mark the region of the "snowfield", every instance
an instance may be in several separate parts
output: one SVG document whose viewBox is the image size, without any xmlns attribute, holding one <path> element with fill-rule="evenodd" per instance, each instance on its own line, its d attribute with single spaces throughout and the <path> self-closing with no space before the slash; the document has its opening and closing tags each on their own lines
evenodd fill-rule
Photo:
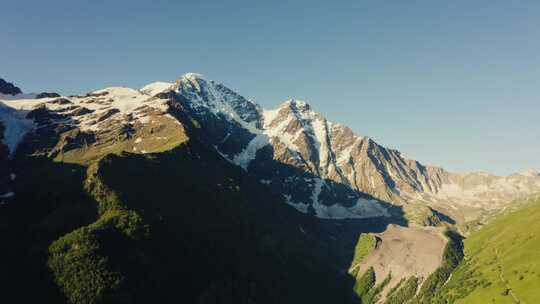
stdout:
<svg viewBox="0 0 540 304">
<path fill-rule="evenodd" d="M 25 135 L 35 127 L 35 123 L 31 120 L 25 118 L 27 111 L 21 111 L 11 107 L 0 101 L 0 121 L 4 126 L 5 130 L 3 135 L 4 137 L 3 142 L 7 145 L 9 150 L 10 156 L 13 156 L 16 150 L 18 145 L 22 140 Z"/>
</svg>

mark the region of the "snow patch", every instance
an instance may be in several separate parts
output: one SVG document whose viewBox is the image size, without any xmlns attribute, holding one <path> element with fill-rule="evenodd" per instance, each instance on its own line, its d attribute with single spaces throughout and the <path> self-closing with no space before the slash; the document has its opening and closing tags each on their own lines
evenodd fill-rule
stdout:
<svg viewBox="0 0 540 304">
<path fill-rule="evenodd" d="M 294 202 L 292 201 L 292 197 L 289 195 L 285 194 L 284 193 L 285 203 L 293 207 L 298 211 L 305 214 L 308 213 L 309 204 L 305 203 L 298 202 Z"/>
<path fill-rule="evenodd" d="M 251 161 L 255 159 L 257 151 L 268 144 L 268 137 L 264 134 L 258 134 L 250 141 L 245 149 L 233 158 L 233 162 L 241 167 L 246 171 Z"/>
<path fill-rule="evenodd" d="M 110 87 L 104 89 L 92 92 L 95 94 L 98 94 L 108 92 L 107 97 L 113 99 L 112 106 L 117 109 L 123 113 L 127 113 L 131 112 L 136 108 L 140 106 L 144 100 L 148 99 L 148 96 L 143 94 L 136 90 L 130 88 L 124 87 Z"/>
<path fill-rule="evenodd" d="M 264 128 L 268 128 L 273 121 L 277 118 L 281 109 L 279 108 L 272 110 L 263 110 L 262 114 L 264 121 Z"/>
<path fill-rule="evenodd" d="M 314 134 L 314 138 L 316 141 L 316 146 L 318 155 L 319 163 L 320 167 L 325 167 L 328 161 L 329 152 L 327 145 L 327 133 L 326 122 L 321 119 L 313 119 L 311 124 L 313 129 Z"/>
<path fill-rule="evenodd" d="M 359 198 L 354 206 L 350 207 L 345 207 L 337 203 L 330 205 L 325 205 L 320 202 L 319 197 L 324 186 L 326 185 L 324 181 L 316 178 L 311 199 L 313 208 L 314 208 L 316 217 L 320 218 L 331 219 L 365 218 L 378 217 L 389 217 L 391 216 L 385 207 L 384 207 L 376 200 L 371 200 Z"/>
<path fill-rule="evenodd" d="M 151 96 L 155 96 L 155 95 L 166 91 L 170 89 L 173 85 L 173 83 L 168 82 L 156 81 L 158 82 L 153 82 L 141 88 L 140 91 L 145 94 Z"/>
<path fill-rule="evenodd" d="M 183 77 L 190 80 L 195 80 L 200 79 L 206 81 L 206 79 L 202 74 L 191 72 L 189 72 L 185 74 L 184 73 Z"/>
<path fill-rule="evenodd" d="M 34 128 L 35 128 L 35 124 L 33 120 L 27 119 L 25 117 L 27 113 L 26 111 L 19 111 L 6 105 L 0 101 L 0 121 L 4 126 L 5 130 L 3 136 L 4 136 L 3 143 L 8 146 L 10 158 L 14 155 L 18 145 L 22 140 L 26 134 Z"/>
</svg>

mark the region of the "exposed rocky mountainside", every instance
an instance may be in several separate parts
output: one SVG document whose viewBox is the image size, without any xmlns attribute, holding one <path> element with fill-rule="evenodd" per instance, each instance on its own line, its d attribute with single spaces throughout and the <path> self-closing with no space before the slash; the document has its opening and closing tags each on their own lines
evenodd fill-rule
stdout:
<svg viewBox="0 0 540 304">
<path fill-rule="evenodd" d="M 285 197 L 286 202 L 302 212 L 308 212 L 322 218 L 348 218 L 376 216 L 389 216 L 387 210 L 377 202 L 388 202 L 393 204 L 424 205 L 443 210 L 459 220 L 466 221 L 473 219 L 486 210 L 503 208 L 508 201 L 540 191 L 540 177 L 535 171 L 503 177 L 482 173 L 452 174 L 439 167 L 426 166 L 414 160 L 407 159 L 398 151 L 383 147 L 368 137 L 359 136 L 345 126 L 330 122 L 314 110 L 305 102 L 297 100 L 286 101 L 275 110 L 266 110 L 219 83 L 209 80 L 197 74 L 187 74 L 170 87 L 176 100 L 183 105 L 200 124 L 202 130 L 200 136 L 228 160 L 238 165 Z"/>
<path fill-rule="evenodd" d="M 32 138 L 34 133 L 48 134 L 40 145 L 23 143 L 21 147 L 65 161 L 96 157 L 109 152 L 126 151 L 137 153 L 155 152 L 182 142 L 183 121 L 190 121 L 197 138 L 212 148 L 230 162 L 239 166 L 283 197 L 287 203 L 303 213 L 309 213 L 321 218 L 355 218 L 391 216 L 389 204 L 406 205 L 406 211 L 418 206 L 432 208 L 462 222 L 478 219 L 483 213 L 504 208 L 509 201 L 540 191 L 540 174 L 530 171 L 506 177 L 500 177 L 484 173 L 452 174 L 439 167 L 426 166 L 414 160 L 407 159 L 398 151 L 381 146 L 368 137 L 358 135 L 345 126 L 330 122 L 305 102 L 297 100 L 286 101 L 276 109 L 266 110 L 220 83 L 209 80 L 198 74 L 188 73 L 174 83 L 158 82 L 147 85 L 140 90 L 116 87 L 95 91 L 87 95 L 29 100 L 4 101 L 3 113 L 5 128 L 5 142 L 12 154 L 27 131 L 34 130 L 26 139 Z"/>
<path fill-rule="evenodd" d="M 7 95 L 13 95 L 22 94 L 22 93 L 21 89 L 17 87 L 12 83 L 8 82 L 1 78 L 0 79 L 0 94 Z"/>
<path fill-rule="evenodd" d="M 503 208 L 508 201 L 540 191 L 540 179 L 538 173 L 530 171 L 506 177 L 500 177 L 484 173 L 452 174 L 439 167 L 425 166 L 414 160 L 407 159 L 398 151 L 383 147 L 368 137 L 358 136 L 350 129 L 342 125 L 330 122 L 303 101 L 289 100 L 273 110 L 266 110 L 219 83 L 208 80 L 198 74 L 187 74 L 170 87 L 176 100 L 183 105 L 200 124 L 202 138 L 230 161 L 240 166 L 285 197 L 286 201 L 301 212 L 309 212 L 323 218 L 350 218 L 368 216 L 388 216 L 387 212 L 377 201 L 389 202 L 393 204 L 424 205 L 443 210 L 459 220 L 466 221 L 477 218 L 479 214 L 487 210 Z"/>
</svg>

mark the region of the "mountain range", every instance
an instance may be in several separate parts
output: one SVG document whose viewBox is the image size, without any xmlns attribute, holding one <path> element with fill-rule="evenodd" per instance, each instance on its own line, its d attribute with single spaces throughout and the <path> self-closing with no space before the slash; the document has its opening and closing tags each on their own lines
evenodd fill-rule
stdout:
<svg viewBox="0 0 540 304">
<path fill-rule="evenodd" d="M 38 133 L 53 132 L 59 140 L 37 149 L 50 156 L 64 158 L 83 149 L 95 151 L 89 155 L 100 155 L 113 147 L 134 153 L 146 153 L 174 146 L 178 141 L 178 133 L 189 119 L 198 138 L 228 161 L 240 167 L 276 193 L 281 194 L 285 202 L 301 212 L 332 219 L 390 216 L 388 204 L 405 206 L 405 210 L 426 206 L 459 222 L 472 222 L 488 211 L 504 209 L 508 202 L 540 191 L 540 174 L 532 170 L 503 177 L 481 172 L 455 174 L 438 167 L 424 165 L 418 161 L 407 159 L 399 151 L 383 147 L 369 137 L 357 135 L 349 127 L 330 122 L 304 101 L 288 100 L 275 109 L 266 110 L 220 83 L 210 80 L 198 74 L 188 73 L 173 83 L 161 82 L 152 83 L 138 90 L 121 87 L 113 87 L 95 91 L 83 96 L 74 96 L 4 101 L 4 111 L 14 115 L 4 115 L 6 123 L 5 142 L 12 154 L 28 132 L 35 129 Z"/>
<path fill-rule="evenodd" d="M 180 275 L 185 298 L 194 303 L 222 303 L 226 300 L 247 303 L 317 302 L 323 303 L 359 301 L 366 303 L 400 298 L 415 279 L 419 304 L 436 294 L 427 287 L 447 276 L 459 264 L 461 240 L 455 234 L 468 235 L 502 213 L 521 208 L 525 199 L 540 191 L 540 173 L 530 170 L 503 177 L 481 172 L 457 174 L 407 158 L 399 151 L 385 147 L 341 124 L 331 122 L 304 101 L 292 99 L 269 111 L 224 85 L 190 72 L 174 82 L 155 82 L 138 89 L 111 86 L 82 95 L 24 94 L 6 81 L 0 88 L 0 218 L 4 244 L 10 244 L 0 258 L 19 262 L 9 266 L 11 273 L 34 273 L 32 284 L 42 286 L 36 294 L 55 298 L 62 302 L 78 303 L 147 302 L 159 293 L 163 302 L 175 302 L 175 285 L 166 278 Z M 383 269 L 375 268 L 369 289 L 358 283 L 369 280 L 367 266 L 383 262 L 385 250 L 392 251 L 396 234 L 407 245 L 400 254 L 406 269 L 390 261 Z M 434 248 L 410 252 L 435 258 L 429 270 L 418 260 L 411 262 L 406 253 L 430 239 Z M 365 261 L 358 254 L 362 236 L 372 232 L 372 258 Z M 13 282 L 6 276 L 2 282 L 16 290 L 28 277 L 19 274 Z M 182 261 L 197 261 L 182 269 Z M 428 273 L 445 274 L 434 279 Z M 13 237 L 13 230 L 23 237 Z M 302 280 L 309 273 L 314 278 Z M 209 279 L 206 272 L 215 272 Z"/>
</svg>

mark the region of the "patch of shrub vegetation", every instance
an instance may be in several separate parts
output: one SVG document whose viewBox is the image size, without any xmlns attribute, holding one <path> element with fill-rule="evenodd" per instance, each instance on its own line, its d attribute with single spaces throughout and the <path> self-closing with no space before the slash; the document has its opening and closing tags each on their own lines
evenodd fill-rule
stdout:
<svg viewBox="0 0 540 304">
<path fill-rule="evenodd" d="M 140 223 L 141 219 L 133 211 L 109 211 L 93 224 L 78 229 L 62 237 L 50 245 L 49 249 L 50 255 L 47 265 L 51 270 L 57 284 L 70 303 L 133 303 L 135 294 L 126 286 L 128 274 L 133 271 L 129 267 L 136 267 L 137 263 L 130 261 L 140 251 L 135 241 L 147 234 L 143 231 L 138 231 L 145 226 Z M 131 281 L 135 277 L 130 277 Z"/>
<path fill-rule="evenodd" d="M 361 302 L 361 304 L 373 304 L 377 303 L 380 298 L 380 295 L 383 290 L 388 285 L 392 277 L 390 272 L 385 279 L 379 284 L 378 284 L 370 289 L 367 293 L 360 298 Z"/>
<path fill-rule="evenodd" d="M 374 267 L 370 267 L 362 274 L 360 276 L 357 280 L 355 284 L 354 289 L 355 292 L 358 296 L 361 299 L 367 295 L 370 290 L 374 287 L 376 279 L 375 272 L 373 268 Z"/>
<path fill-rule="evenodd" d="M 398 289 L 389 294 L 386 300 L 385 304 L 401 304 L 410 303 L 415 295 L 418 288 L 418 284 L 419 282 L 418 278 L 413 276 L 404 281 Z"/>
<path fill-rule="evenodd" d="M 377 243 L 377 239 L 373 234 L 367 233 L 362 233 L 359 237 L 355 250 L 354 257 L 352 263 L 354 265 L 359 264 L 375 250 Z"/>
<path fill-rule="evenodd" d="M 353 259 L 351 263 L 351 269 L 350 273 L 353 277 L 357 278 L 360 274 L 360 265 L 368 256 L 372 254 L 375 249 L 377 245 L 377 238 L 373 234 L 367 233 L 362 233 L 359 237 L 354 250 L 354 254 Z"/>
<path fill-rule="evenodd" d="M 460 266 L 456 268 L 452 275 L 461 278 L 458 280 L 450 280 L 445 285 L 438 289 L 434 295 L 433 295 L 430 303 L 453 303 L 457 300 L 462 298 L 469 294 L 473 290 L 477 288 L 485 288 L 490 284 L 482 278 L 481 274 L 477 272 L 476 267 L 469 261 L 463 261 Z"/>
<path fill-rule="evenodd" d="M 406 278 L 402 278 L 395 286 L 390 289 L 387 295 L 387 297 L 390 296 L 399 289 L 406 280 Z"/>
</svg>

